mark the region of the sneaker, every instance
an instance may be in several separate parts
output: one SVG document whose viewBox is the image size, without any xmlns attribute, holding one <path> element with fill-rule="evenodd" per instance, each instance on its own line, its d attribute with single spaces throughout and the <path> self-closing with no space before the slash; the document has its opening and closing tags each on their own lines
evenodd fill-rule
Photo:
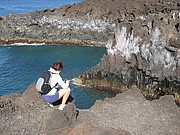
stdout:
<svg viewBox="0 0 180 135">
<path fill-rule="evenodd" d="M 60 110 L 63 110 L 66 105 L 61 105 L 57 108 Z"/>
<path fill-rule="evenodd" d="M 53 104 L 49 103 L 47 104 L 51 107 L 53 107 Z"/>
</svg>

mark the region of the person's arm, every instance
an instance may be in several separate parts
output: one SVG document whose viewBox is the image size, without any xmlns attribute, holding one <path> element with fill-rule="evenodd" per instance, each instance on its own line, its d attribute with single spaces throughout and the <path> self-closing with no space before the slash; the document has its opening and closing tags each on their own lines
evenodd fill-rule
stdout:
<svg viewBox="0 0 180 135">
<path fill-rule="evenodd" d="M 64 89 L 69 87 L 69 82 L 71 81 L 67 80 L 66 81 L 66 82 L 63 81 L 60 75 L 58 78 L 58 83 L 63 89 L 64 87 Z"/>
</svg>

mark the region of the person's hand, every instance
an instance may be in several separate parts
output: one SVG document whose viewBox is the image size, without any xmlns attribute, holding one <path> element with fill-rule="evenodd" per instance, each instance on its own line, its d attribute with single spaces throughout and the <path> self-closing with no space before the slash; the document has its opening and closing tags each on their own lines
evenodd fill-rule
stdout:
<svg viewBox="0 0 180 135">
<path fill-rule="evenodd" d="M 66 81 L 69 85 L 70 81 L 70 80 L 66 80 Z"/>
</svg>

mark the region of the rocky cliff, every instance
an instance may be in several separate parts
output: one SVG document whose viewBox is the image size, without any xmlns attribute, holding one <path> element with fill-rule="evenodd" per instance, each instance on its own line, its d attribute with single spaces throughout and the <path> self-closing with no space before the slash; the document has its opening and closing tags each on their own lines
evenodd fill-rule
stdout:
<svg viewBox="0 0 180 135">
<path fill-rule="evenodd" d="M 151 2 L 142 4 L 143 1 L 136 1 L 136 5 L 140 7 L 132 6 L 135 8 L 128 8 L 124 5 L 125 10 L 127 8 L 124 12 L 120 12 L 118 21 L 115 30 L 115 34 L 109 41 L 106 45 L 108 54 L 104 56 L 99 64 L 88 71 L 84 72 L 80 77 L 81 79 L 81 83 L 94 87 L 105 90 L 110 90 L 111 89 L 116 92 L 120 92 L 135 83 L 142 91 L 146 98 L 151 99 L 158 98 L 163 95 L 167 94 L 171 94 L 175 96 L 179 101 L 180 89 L 180 28 L 179 24 L 180 20 L 180 6 L 178 1 L 156 1 L 156 3 Z M 129 0 L 125 3 L 128 5 Z"/>
<path fill-rule="evenodd" d="M 92 45 L 90 44 L 97 45 L 103 45 L 107 41 L 109 37 L 114 32 L 115 23 L 112 22 L 106 19 L 100 19 L 101 14 L 99 14 L 100 10 L 98 8 L 99 5 L 94 6 L 92 5 L 89 7 L 90 0 L 89 2 L 83 2 L 79 4 L 69 5 L 65 5 L 59 8 L 53 9 L 47 9 L 26 14 L 22 15 L 16 15 L 12 14 L 0 18 L 0 43 L 5 44 L 9 44 L 21 42 L 24 43 L 35 43 L 58 44 L 79 44 Z"/>
<path fill-rule="evenodd" d="M 0 42 L 5 44 L 17 42 L 40 43 L 66 43 L 89 44 L 103 44 L 111 37 L 106 45 L 108 54 L 103 57 L 98 65 L 83 73 L 80 77 L 81 83 L 104 90 L 111 90 L 118 93 L 130 87 L 131 91 L 124 92 L 123 94 L 118 94 L 114 99 L 107 99 L 103 102 L 99 100 L 90 110 L 79 110 L 79 116 L 76 110 L 74 103 L 69 103 L 66 108 L 61 112 L 56 109 L 49 108 L 41 99 L 40 95 L 35 92 L 34 85 L 30 86 L 28 90 L 21 95 L 17 94 L 4 97 L 0 97 L 0 104 L 1 124 L 0 132 L 3 134 L 71 134 L 120 134 L 124 135 L 133 134 L 171 134 L 178 135 L 180 131 L 179 129 L 180 123 L 179 108 L 175 105 L 174 100 L 179 100 L 180 90 L 180 25 L 180 4 L 178 0 L 153 0 L 149 1 L 139 0 L 86 0 L 80 4 L 66 5 L 56 9 L 48 9 L 34 12 L 23 15 L 9 15 L 4 17 L 0 17 Z M 146 101 L 140 92 L 147 98 L 150 99 L 158 98 L 163 95 L 170 94 L 169 96 L 160 97 L 160 100 Z M 131 87 L 134 84 L 142 90 L 140 91 L 135 86 Z"/>
<path fill-rule="evenodd" d="M 180 131 L 179 127 L 180 125 L 180 117 L 179 108 L 175 105 L 173 96 L 164 96 L 159 100 L 149 101 L 144 98 L 139 89 L 133 86 L 127 91 L 121 94 L 117 94 L 116 97 L 111 98 L 107 98 L 103 101 L 99 100 L 90 109 L 82 110 L 78 110 L 75 105 L 73 100 L 69 100 L 66 106 L 63 111 L 57 110 L 58 101 L 53 108 L 48 106 L 42 99 L 39 93 L 35 89 L 35 85 L 33 84 L 22 94 L 14 94 L 7 96 L 0 96 L 0 131 L 2 135 L 21 135 L 28 134 L 35 135 L 39 134 L 44 135 L 108 135 L 134 135 L 138 134 L 149 135 L 155 135 L 160 134 L 167 135 L 171 134 L 175 135 L 179 135 Z"/>
<path fill-rule="evenodd" d="M 31 43 L 35 42 L 42 43 L 63 43 L 86 44 L 104 44 L 109 39 L 110 39 L 106 45 L 108 53 L 108 55 L 103 57 L 99 65 L 81 75 L 82 83 L 102 89 L 112 89 L 113 91 L 120 92 L 124 86 L 130 86 L 135 83 L 142 91 L 147 98 L 157 98 L 162 95 L 168 94 L 172 94 L 179 99 L 180 79 L 180 27 L 180 2 L 177 0 L 167 1 L 169 0 L 154 0 L 150 1 L 138 0 L 123 0 L 120 2 L 117 0 L 102 0 L 98 1 L 92 0 L 86 0 L 78 4 L 70 5 L 65 5 L 56 9 L 47 9 L 30 13 L 23 15 L 10 15 L 0 18 L 0 42 L 5 43 L 24 42 Z"/>
<path fill-rule="evenodd" d="M 153 0 L 149 1 L 139 0 L 98 0 L 86 0 L 78 4 L 68 5 L 63 5 L 62 7 L 51 9 L 47 9 L 22 15 L 9 15 L 0 18 L 0 42 L 6 44 L 17 42 L 38 43 L 55 43 L 60 44 L 64 43 L 101 45 L 108 41 L 106 45 L 108 53 L 101 61 L 99 65 L 81 75 L 84 84 L 94 86 L 103 89 L 113 89 L 113 91 L 120 92 L 124 86 L 131 86 L 132 84 L 136 84 L 148 98 L 157 98 L 162 95 L 169 94 L 179 97 L 180 81 L 180 59 L 180 2 L 177 0 Z"/>
<path fill-rule="evenodd" d="M 8 96 L 0 96 L 0 117 L 1 115 L 0 124 L 0 131 L 1 135 L 22 135 L 26 134 L 37 135 L 75 135 L 79 134 L 86 135 L 101 135 L 99 134 L 108 135 L 110 134 L 115 135 L 119 134 L 122 135 L 131 135 L 124 130 L 118 129 L 114 129 L 113 127 L 99 126 L 94 120 L 94 123 L 90 123 L 88 120 L 84 120 L 80 119 L 81 115 L 81 110 L 78 111 L 74 103 L 74 99 L 71 97 L 68 98 L 67 104 L 63 111 L 57 110 L 58 106 L 61 102 L 61 100 L 54 103 L 54 107 L 50 107 L 47 103 L 42 100 L 41 96 L 35 89 L 35 85 L 33 84 L 28 87 L 28 89 L 22 94 L 12 94 Z"/>
<path fill-rule="evenodd" d="M 33 84 L 29 86 L 29 88 L 22 94 L 12 94 L 8 96 L 0 96 L 0 131 L 2 135 L 12 135 L 23 134 L 21 135 L 28 134 L 34 135 L 41 134 L 45 134 L 56 131 L 56 130 L 64 128 L 70 127 L 76 124 L 76 120 L 77 114 L 76 107 L 73 102 L 69 103 L 66 109 L 62 112 L 60 112 L 55 106 L 55 109 L 50 108 L 42 99 L 40 95 L 35 89 L 35 85 Z"/>
<path fill-rule="evenodd" d="M 179 6 L 180 4 L 178 0 L 171 0 L 170 2 L 167 0 L 153 0 L 149 1 L 139 0 L 98 0 L 100 1 L 92 0 L 86 0 L 78 4 L 68 5 L 64 5 L 58 8 L 46 9 L 39 11 L 37 11 L 22 15 L 17 15 L 11 14 L 7 16 L 0 17 L 0 44 L 9 44 L 19 42 L 35 43 L 60 44 L 66 44 L 70 43 L 77 44 L 85 44 L 104 45 L 107 40 L 114 34 L 114 29 L 119 22 L 125 21 L 130 23 L 139 18 L 144 19 L 148 16 L 158 14 L 160 15 L 155 19 L 162 20 L 160 21 L 165 22 L 164 26 L 168 25 L 172 25 L 175 30 L 179 32 L 179 23 L 177 19 L 179 15 Z M 166 18 L 171 18 L 170 20 Z"/>
</svg>

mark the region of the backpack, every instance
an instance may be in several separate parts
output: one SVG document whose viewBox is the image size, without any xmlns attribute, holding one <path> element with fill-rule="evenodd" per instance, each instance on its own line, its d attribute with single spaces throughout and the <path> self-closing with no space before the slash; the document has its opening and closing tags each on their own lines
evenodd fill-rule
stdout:
<svg viewBox="0 0 180 135">
<path fill-rule="evenodd" d="M 46 73 L 45 71 L 37 81 L 36 84 L 36 89 L 39 93 L 44 94 L 46 94 L 52 89 L 49 83 L 51 75 L 50 71 L 46 71 Z"/>
</svg>

